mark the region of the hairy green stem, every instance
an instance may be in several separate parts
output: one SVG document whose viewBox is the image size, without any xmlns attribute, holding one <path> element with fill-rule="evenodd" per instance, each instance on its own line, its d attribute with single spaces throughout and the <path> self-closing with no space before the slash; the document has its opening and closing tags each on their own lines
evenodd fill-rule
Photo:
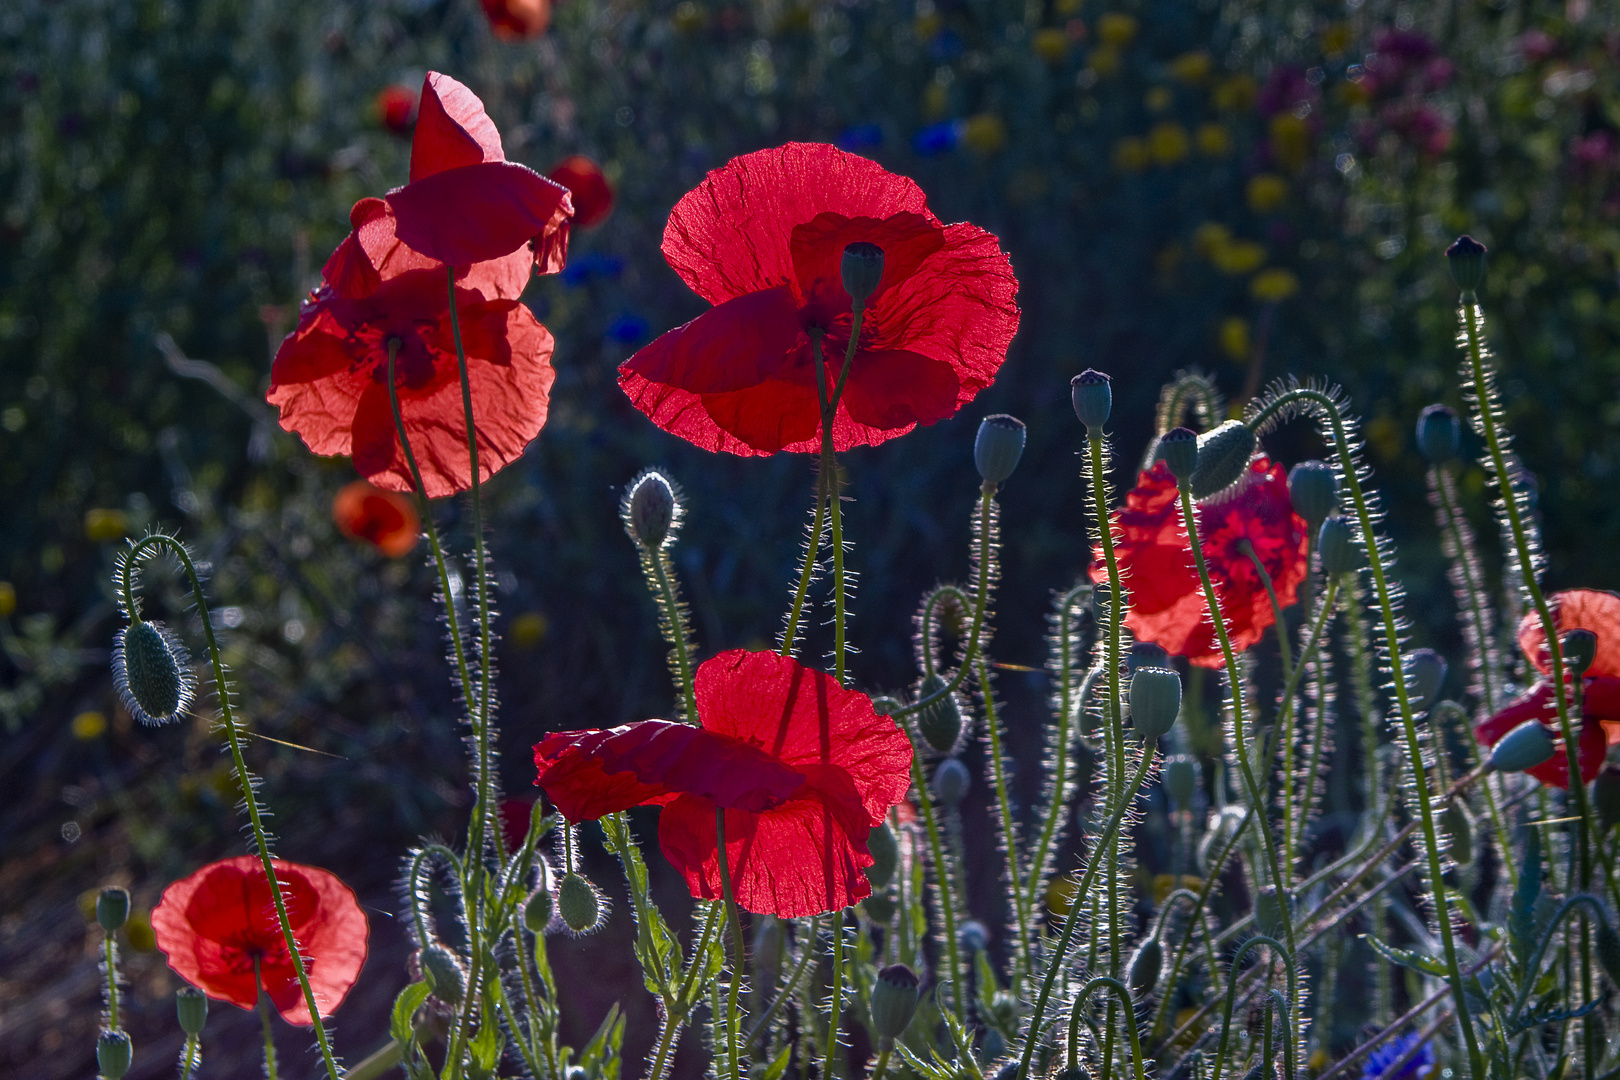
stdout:
<svg viewBox="0 0 1620 1080">
<path fill-rule="evenodd" d="M 256 953 L 253 958 L 256 993 L 256 1006 L 261 1020 L 266 1080 L 278 1080 L 277 1058 L 270 1015 L 270 999 L 263 986 L 261 971 L 261 959 Z"/>
<path fill-rule="evenodd" d="M 1100 976 L 1090 980 L 1076 997 L 1072 1007 L 1074 1013 L 1079 1014 L 1092 993 L 1100 989 L 1111 990 L 1124 1011 L 1124 1025 L 1129 1039 L 1135 1080 L 1146 1080 L 1135 1009 L 1130 993 L 1122 982 L 1112 977 Z"/>
<path fill-rule="evenodd" d="M 677 660 L 686 723 L 697 724 L 699 720 L 695 699 L 694 678 L 685 625 L 662 550 L 644 544 L 647 557 L 653 568 L 666 623 L 670 628 Z"/>
<path fill-rule="evenodd" d="M 798 626 L 812 579 L 821 536 L 823 530 L 826 505 L 826 497 L 820 481 L 818 481 L 809 538 L 806 544 L 801 571 L 783 636 L 780 655 L 788 658 L 794 652 L 798 637 Z"/>
<path fill-rule="evenodd" d="M 739 1046 L 740 1022 L 738 999 L 744 964 L 741 930 L 732 888 L 725 828 L 725 809 L 717 806 L 716 813 L 717 850 L 723 900 L 732 946 L 732 976 L 729 982 L 725 1023 L 728 1045 L 731 1080 L 740 1080 Z"/>
</svg>

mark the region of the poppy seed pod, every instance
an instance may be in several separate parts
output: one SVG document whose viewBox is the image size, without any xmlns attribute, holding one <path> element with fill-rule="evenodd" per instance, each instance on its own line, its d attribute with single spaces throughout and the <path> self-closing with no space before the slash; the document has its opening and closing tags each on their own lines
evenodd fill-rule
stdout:
<svg viewBox="0 0 1620 1080">
<path fill-rule="evenodd" d="M 1556 750 L 1552 735 L 1543 724 L 1536 720 L 1529 720 L 1510 731 L 1492 747 L 1488 762 L 1493 769 L 1504 772 L 1521 772 L 1541 764 L 1552 758 Z"/>
<path fill-rule="evenodd" d="M 1338 492 L 1337 479 L 1332 467 L 1322 461 L 1312 460 L 1299 463 L 1290 470 L 1287 483 L 1293 510 L 1313 529 L 1318 528 L 1323 520 L 1338 508 Z"/>
<path fill-rule="evenodd" d="M 557 906 L 564 924 L 577 936 L 591 932 L 599 926 L 601 917 L 601 904 L 595 889 L 586 879 L 576 873 L 571 873 L 562 878 L 557 897 Z"/>
<path fill-rule="evenodd" d="M 1561 640 L 1562 654 L 1566 665 L 1576 677 L 1584 676 L 1595 659 L 1597 644 L 1597 636 L 1593 631 L 1583 628 L 1575 628 L 1564 634 Z"/>
<path fill-rule="evenodd" d="M 1181 812 L 1191 811 L 1198 784 L 1198 769 L 1194 759 L 1186 755 L 1175 755 L 1166 762 L 1163 772 L 1163 784 L 1174 809 Z"/>
<path fill-rule="evenodd" d="M 1341 515 L 1333 515 L 1324 520 L 1318 533 L 1318 549 L 1324 574 L 1330 577 L 1336 577 L 1358 569 L 1361 561 L 1355 545 L 1353 530 L 1349 519 Z"/>
<path fill-rule="evenodd" d="M 1156 740 L 1170 731 L 1179 713 L 1182 694 L 1181 679 L 1173 669 L 1144 667 L 1134 672 L 1131 678 L 1129 694 L 1130 717 L 1137 732 L 1144 740 Z"/>
<path fill-rule="evenodd" d="M 951 757 L 943 760 L 936 766 L 932 782 L 933 790 L 936 796 L 945 806 L 953 808 L 959 805 L 971 788 L 971 774 L 965 765 L 957 758 Z"/>
<path fill-rule="evenodd" d="M 176 992 L 176 1007 L 177 1017 L 182 1030 L 189 1038 L 197 1038 L 205 1027 L 208 1012 L 208 1000 L 206 995 L 195 987 L 183 986 Z"/>
<path fill-rule="evenodd" d="M 1197 463 L 1190 476 L 1190 489 L 1194 498 L 1202 500 L 1225 490 L 1245 476 L 1257 445 L 1257 439 L 1253 431 L 1240 421 L 1229 420 L 1197 438 L 1198 454 Z"/>
<path fill-rule="evenodd" d="M 1610 764 L 1606 764 L 1595 779 L 1592 786 L 1592 800 L 1600 827 L 1605 830 L 1620 822 L 1620 766 Z"/>
<path fill-rule="evenodd" d="M 884 251 L 878 246 L 868 242 L 858 242 L 847 245 L 843 251 L 841 263 L 841 277 L 845 290 L 857 305 L 862 305 L 876 290 L 882 279 L 884 270 Z"/>
<path fill-rule="evenodd" d="M 1465 300 L 1472 299 L 1485 276 L 1487 248 L 1466 233 L 1448 247 L 1445 252 L 1453 279 Z"/>
<path fill-rule="evenodd" d="M 1261 888 L 1255 896 L 1255 922 L 1259 933 L 1279 941 L 1286 942 L 1288 917 L 1284 897 L 1275 886 L 1268 885 Z"/>
<path fill-rule="evenodd" d="M 118 634 L 113 655 L 114 679 L 123 700 L 132 715 L 143 724 L 156 725 L 170 721 L 191 704 L 193 690 L 193 682 L 184 648 L 167 630 L 151 622 L 141 621 L 134 623 Z"/>
<path fill-rule="evenodd" d="M 1596 934 L 1595 951 L 1599 961 L 1609 978 L 1616 986 L 1620 986 L 1620 936 L 1605 918 L 1600 923 Z"/>
<path fill-rule="evenodd" d="M 1196 471 L 1199 459 L 1198 435 L 1189 428 L 1181 427 L 1170 430 L 1160 438 L 1157 451 L 1158 456 L 1164 461 L 1173 477 L 1179 482 L 1186 482 Z"/>
<path fill-rule="evenodd" d="M 132 1044 L 128 1035 L 120 1030 L 103 1030 L 98 1037 L 96 1048 L 98 1071 L 105 1080 L 120 1080 L 129 1070 L 132 1058 Z"/>
<path fill-rule="evenodd" d="M 886 926 L 891 923 L 898 906 L 892 890 L 886 890 L 882 892 L 875 892 L 860 903 L 861 907 L 867 918 L 875 924 Z"/>
<path fill-rule="evenodd" d="M 873 1031 L 882 1039 L 897 1039 L 905 1032 L 916 1012 L 919 1000 L 920 978 L 905 964 L 893 964 L 881 969 L 873 986 L 870 1002 Z"/>
<path fill-rule="evenodd" d="M 111 934 L 123 926 L 128 918 L 130 910 L 130 895 L 123 887 L 104 887 L 99 893 L 94 907 L 97 921 L 106 933 Z"/>
<path fill-rule="evenodd" d="M 899 849 L 897 839 L 886 821 L 872 828 L 867 837 L 868 852 L 873 858 L 873 865 L 867 868 L 865 873 L 874 890 L 886 888 L 892 879 L 899 863 Z"/>
<path fill-rule="evenodd" d="M 1125 659 L 1127 673 L 1132 673 L 1143 667 L 1166 668 L 1170 663 L 1170 655 L 1163 647 L 1151 642 L 1135 642 L 1129 648 Z"/>
<path fill-rule="evenodd" d="M 1026 441 L 1026 428 L 1023 422 L 1008 414 L 994 414 L 983 419 L 977 432 L 974 449 L 974 462 L 986 487 L 995 487 L 1005 482 L 1019 463 Z"/>
<path fill-rule="evenodd" d="M 1077 417 L 1087 429 L 1088 437 L 1099 438 L 1103 435 L 1102 428 L 1109 418 L 1112 406 L 1111 377 L 1103 373 L 1088 368 L 1071 380 L 1071 401 Z"/>
<path fill-rule="evenodd" d="M 419 963 L 424 979 L 433 995 L 446 1004 L 454 1006 L 460 1003 L 464 994 L 466 978 L 461 962 L 456 955 L 439 945 L 430 945 L 422 950 L 419 956 Z"/>
<path fill-rule="evenodd" d="M 1127 985 L 1140 997 L 1151 993 L 1155 987 L 1160 976 L 1163 962 L 1163 948 L 1157 936 L 1149 938 L 1141 944 L 1131 959 L 1127 971 Z"/>
<path fill-rule="evenodd" d="M 555 908 L 555 900 L 550 890 L 543 885 L 531 894 L 524 903 L 523 918 L 525 927 L 536 935 L 543 934 L 551 919 Z"/>
<path fill-rule="evenodd" d="M 1415 650 L 1402 658 L 1402 665 L 1411 701 L 1415 708 L 1426 709 L 1437 699 L 1448 670 L 1447 662 L 1435 650 L 1425 648 Z"/>
<path fill-rule="evenodd" d="M 1441 466 L 1456 460 L 1460 454 L 1461 431 L 1460 419 L 1455 410 L 1443 404 L 1433 404 L 1423 409 L 1419 416 L 1416 427 L 1416 440 L 1421 453 L 1432 466 Z"/>
<path fill-rule="evenodd" d="M 956 694 L 952 692 L 921 708 L 916 715 L 916 723 L 919 732 L 930 747 L 945 754 L 951 752 L 957 744 L 963 727 L 963 718 L 960 702 Z M 944 691 L 949 683 L 936 673 L 924 677 L 919 687 L 917 700 L 924 701 Z"/>
<path fill-rule="evenodd" d="M 654 470 L 646 470 L 633 482 L 623 504 L 622 515 L 633 539 L 639 544 L 650 549 L 660 548 L 670 535 L 679 505 L 671 484 L 662 474 Z"/>
</svg>

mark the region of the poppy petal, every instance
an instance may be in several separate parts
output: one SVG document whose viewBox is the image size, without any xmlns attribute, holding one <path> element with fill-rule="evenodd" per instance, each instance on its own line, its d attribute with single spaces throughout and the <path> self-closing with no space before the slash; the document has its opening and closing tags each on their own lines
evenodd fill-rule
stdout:
<svg viewBox="0 0 1620 1080">
<path fill-rule="evenodd" d="M 444 171 L 485 162 L 505 161 L 499 133 L 480 100 L 469 88 L 449 76 L 430 71 L 424 81 L 413 142 L 409 177 L 412 182 Z"/>
<path fill-rule="evenodd" d="M 1591 630 L 1597 637 L 1596 654 L 1587 675 L 1620 676 L 1620 595 L 1606 591 L 1587 589 L 1570 589 L 1555 594 L 1548 598 L 1554 610 L 1554 621 L 1560 636 L 1576 628 Z M 1521 619 L 1517 634 L 1518 642 L 1526 658 L 1544 675 L 1551 675 L 1551 657 L 1546 645 L 1546 638 L 1537 612 L 1532 610 Z"/>
<path fill-rule="evenodd" d="M 884 251 L 882 279 L 867 300 L 875 305 L 887 289 L 910 276 L 924 260 L 941 249 L 945 241 L 945 227 L 935 220 L 915 212 L 899 213 L 881 220 L 864 216 L 852 218 L 825 211 L 806 223 L 795 226 L 790 233 L 790 247 L 799 297 L 808 300 L 826 297 L 838 300 L 841 310 L 848 310 L 851 301 L 842 284 L 843 249 L 856 242 L 872 243 Z"/>
<path fill-rule="evenodd" d="M 751 293 L 712 307 L 692 321 L 663 335 L 624 363 L 620 370 L 633 372 L 650 381 L 699 394 L 714 394 L 755 387 L 780 373 L 795 357 L 804 340 L 798 318 L 798 307 L 786 287 Z"/>
<path fill-rule="evenodd" d="M 496 160 L 435 172 L 389 193 L 386 198 L 396 217 L 397 236 L 416 251 L 439 261 L 458 266 L 505 256 L 550 232 L 555 244 L 556 216 L 568 194 L 565 189 L 523 165 Z"/>
<path fill-rule="evenodd" d="M 857 352 L 839 405 L 854 422 L 866 427 L 887 430 L 930 424 L 953 415 L 958 409 L 959 379 L 949 364 L 910 352 L 893 350 L 878 352 Z"/>
</svg>

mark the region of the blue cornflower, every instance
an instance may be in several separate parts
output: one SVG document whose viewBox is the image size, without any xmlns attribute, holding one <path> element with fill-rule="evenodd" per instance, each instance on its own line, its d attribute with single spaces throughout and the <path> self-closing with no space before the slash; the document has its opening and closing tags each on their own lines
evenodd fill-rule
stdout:
<svg viewBox="0 0 1620 1080">
<path fill-rule="evenodd" d="M 1418 1033 L 1412 1032 L 1388 1041 L 1370 1054 L 1363 1067 L 1362 1080 L 1417 1080 L 1426 1076 L 1434 1069 L 1436 1058 L 1432 1043 L 1425 1041 L 1417 1053 L 1398 1071 L 1387 1071 L 1406 1055 L 1419 1040 Z"/>
</svg>

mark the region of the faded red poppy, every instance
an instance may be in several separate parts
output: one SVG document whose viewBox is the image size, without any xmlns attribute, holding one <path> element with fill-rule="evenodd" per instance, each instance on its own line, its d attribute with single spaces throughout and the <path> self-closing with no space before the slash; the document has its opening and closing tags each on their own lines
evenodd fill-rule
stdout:
<svg viewBox="0 0 1620 1080">
<path fill-rule="evenodd" d="M 683 197 L 672 211 L 661 246 L 667 262 L 713 309 L 658 338 L 621 365 L 619 382 L 633 404 L 663 429 L 706 449 L 748 456 L 820 450 L 820 412 L 810 333 L 821 332 L 829 388 L 837 384 L 851 327 L 851 301 L 842 284 L 840 268 L 844 247 L 859 241 L 885 250 L 884 276 L 867 303 L 857 351 L 832 429 L 835 449 L 874 445 L 953 415 L 994 379 L 1018 325 L 1017 280 L 994 235 L 970 224 L 943 225 L 929 212 L 923 192 L 914 182 L 830 145 L 794 143 L 737 157 Z"/>
<path fill-rule="evenodd" d="M 332 510 L 334 521 L 341 532 L 348 537 L 370 543 L 389 558 L 397 558 L 406 554 L 416 546 L 421 536 L 420 521 L 415 507 L 410 499 L 398 493 L 380 489 L 365 480 L 357 480 L 343 487 L 334 498 Z"/>
<path fill-rule="evenodd" d="M 588 820 L 639 805 L 662 805 L 658 839 L 665 857 L 684 875 L 693 896 L 712 900 L 721 897 L 716 810 L 724 807 L 728 865 L 737 902 L 748 911 L 794 917 L 842 909 L 869 896 L 867 835 L 910 789 L 911 742 L 888 717 L 877 715 L 867 695 L 840 687 L 834 679 L 774 653 L 733 650 L 706 661 L 696 673 L 695 692 L 701 727 L 654 719 L 610 729 L 554 733 L 535 746 L 539 785 L 570 821 Z"/>
<path fill-rule="evenodd" d="M 157 944 L 176 973 L 209 996 L 250 1010 L 256 1006 L 255 959 L 268 998 L 290 1024 L 313 1024 L 274 907 L 268 879 L 258 856 L 242 856 L 210 864 L 166 888 L 151 918 Z M 354 894 L 339 878 L 324 869 L 278 860 L 272 860 L 296 938 L 299 943 L 317 1006 L 324 1018 L 337 1009 L 356 980 L 367 956 L 368 924 Z"/>
<path fill-rule="evenodd" d="M 1271 578 L 1281 607 L 1293 605 L 1307 570 L 1307 524 L 1293 512 L 1284 469 L 1260 454 L 1251 462 L 1249 476 L 1233 488 L 1198 506 L 1198 530 L 1208 568 L 1235 651 L 1254 646 L 1275 622 L 1270 598 L 1243 541 L 1247 540 Z M 1152 642 L 1198 666 L 1216 668 L 1224 662 L 1183 525 L 1176 483 L 1166 464 L 1159 462 L 1142 474 L 1115 520 L 1119 536 L 1116 551 L 1130 600 L 1124 624 L 1138 641 Z M 1090 572 L 1094 581 L 1107 581 L 1106 567 L 1097 563 Z"/>
<path fill-rule="evenodd" d="M 394 85 L 385 88 L 379 92 L 375 100 L 375 106 L 378 117 L 385 127 L 397 134 L 405 134 L 409 132 L 416 108 L 416 95 L 404 86 Z"/>
<path fill-rule="evenodd" d="M 1560 637 L 1572 629 L 1590 629 L 1597 637 L 1596 655 L 1584 678 L 1582 719 L 1577 756 L 1583 782 L 1591 782 L 1601 770 L 1608 745 L 1620 742 L 1620 595 L 1596 590 L 1572 589 L 1548 597 Z M 1560 735 L 1547 641 L 1537 613 L 1532 610 L 1522 618 L 1517 634 L 1519 646 L 1530 663 L 1543 677 L 1527 692 L 1475 727 L 1476 738 L 1488 748 L 1525 720 L 1539 720 L 1551 729 L 1556 740 Z M 1525 772 L 1548 786 L 1567 789 L 1570 783 L 1567 756 L 1562 747 L 1546 762 Z"/>
<path fill-rule="evenodd" d="M 563 160 L 548 173 L 548 177 L 570 191 L 574 210 L 573 224 L 583 228 L 592 227 L 607 219 L 614 206 L 615 194 L 601 168 L 589 158 L 575 154 Z"/>
<path fill-rule="evenodd" d="M 406 269 L 388 276 L 371 293 L 355 298 L 341 296 L 336 285 L 323 286 L 303 304 L 298 328 L 284 341 L 274 360 L 268 400 L 279 407 L 282 426 L 299 433 L 314 454 L 352 455 L 357 471 L 383 489 L 408 492 L 415 486 L 397 433 L 387 383 L 389 344 L 396 341 L 395 381 L 401 414 L 429 498 L 451 495 L 472 485 L 458 364 L 452 334 L 447 283 L 440 270 Z M 511 258 L 473 266 L 455 294 L 476 419 L 480 481 L 516 459 L 545 423 L 554 375 L 552 336 L 520 301 L 501 297 L 500 279 Z M 405 249 L 397 261 L 406 264 L 417 256 Z"/>
<path fill-rule="evenodd" d="M 482 0 L 482 7 L 495 35 L 505 40 L 517 40 L 540 37 L 550 25 L 552 0 Z"/>
</svg>

